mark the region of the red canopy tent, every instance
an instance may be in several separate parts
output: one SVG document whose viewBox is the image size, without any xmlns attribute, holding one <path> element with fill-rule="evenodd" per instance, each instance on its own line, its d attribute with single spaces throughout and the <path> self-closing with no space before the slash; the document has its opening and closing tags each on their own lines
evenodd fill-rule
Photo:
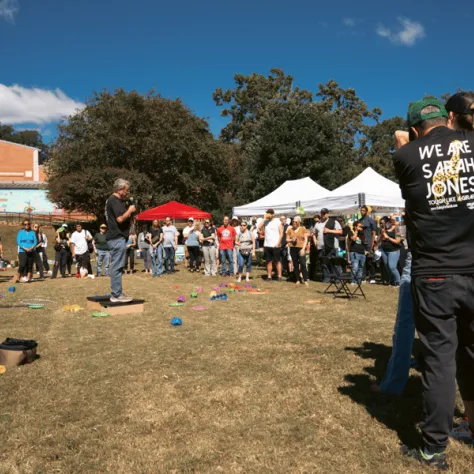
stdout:
<svg viewBox="0 0 474 474">
<path fill-rule="evenodd" d="M 145 211 L 137 215 L 137 220 L 141 220 L 150 221 L 156 219 L 165 219 L 167 216 L 174 220 L 178 219 L 178 220 L 182 219 L 186 220 L 191 217 L 195 219 L 200 219 L 211 218 L 211 214 L 203 211 L 197 208 L 174 201 L 170 201 L 170 202 L 154 208 Z"/>
</svg>

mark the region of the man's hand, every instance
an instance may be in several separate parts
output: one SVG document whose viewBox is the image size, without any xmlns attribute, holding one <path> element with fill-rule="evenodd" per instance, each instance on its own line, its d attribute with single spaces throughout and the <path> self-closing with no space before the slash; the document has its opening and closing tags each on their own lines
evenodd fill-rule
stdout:
<svg viewBox="0 0 474 474">
<path fill-rule="evenodd" d="M 135 212 L 136 210 L 136 209 L 135 205 L 130 205 L 128 211 L 131 214 Z"/>
<path fill-rule="evenodd" d="M 395 146 L 397 150 L 408 143 L 409 143 L 409 132 L 397 130 L 394 135 L 396 144 Z"/>
<path fill-rule="evenodd" d="M 324 234 L 331 233 L 330 229 L 326 229 L 328 228 L 326 227 L 325 226 L 323 232 Z"/>
</svg>

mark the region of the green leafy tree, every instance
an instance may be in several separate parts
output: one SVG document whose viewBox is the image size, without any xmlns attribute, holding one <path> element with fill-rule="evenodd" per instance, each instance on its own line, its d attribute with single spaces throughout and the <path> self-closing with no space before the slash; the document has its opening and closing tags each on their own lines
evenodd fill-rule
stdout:
<svg viewBox="0 0 474 474">
<path fill-rule="evenodd" d="M 133 195 L 141 210 L 174 199 L 209 210 L 219 207 L 220 186 L 228 179 L 227 163 L 222 159 L 220 145 L 213 137 L 205 121 L 195 116 L 181 101 L 164 99 L 153 91 L 144 96 L 135 91 L 129 92 L 120 89 L 112 93 L 106 91 L 98 93 L 88 100 L 85 108 L 59 125 L 57 139 L 53 146 L 51 159 L 47 168 L 50 198 L 69 210 L 81 210 L 102 217 L 106 198 L 111 194 L 115 178 L 122 177 L 131 181 Z"/>
<path fill-rule="evenodd" d="M 323 186 L 332 188 L 340 184 L 352 167 L 342 159 L 339 132 L 335 118 L 330 114 L 323 114 L 317 104 L 307 104 L 299 102 L 275 103 L 268 108 L 256 127 L 254 137 L 249 143 L 245 153 L 245 183 L 244 188 L 249 197 L 256 199 L 272 191 L 288 179 L 296 179 L 309 176 Z"/>
<path fill-rule="evenodd" d="M 369 166 L 379 173 L 388 178 L 394 180 L 395 178 L 395 173 L 392 159 L 395 152 L 395 143 L 394 134 L 396 130 L 407 130 L 407 124 L 404 118 L 397 116 L 392 118 L 379 122 L 371 126 L 364 126 L 362 130 L 363 134 L 359 141 L 360 143 L 359 153 L 361 168 L 364 169 Z"/>
<path fill-rule="evenodd" d="M 251 137 L 255 126 L 269 105 L 276 103 L 282 103 L 290 101 L 312 102 L 312 92 L 293 86 L 293 77 L 284 73 L 282 69 L 272 68 L 268 76 L 255 73 L 248 75 L 237 74 L 234 76 L 235 88 L 224 90 L 220 87 L 214 91 L 213 98 L 218 107 L 223 107 L 221 115 L 231 119 L 221 132 L 221 139 L 228 143 L 239 140 L 244 148 Z"/>
</svg>

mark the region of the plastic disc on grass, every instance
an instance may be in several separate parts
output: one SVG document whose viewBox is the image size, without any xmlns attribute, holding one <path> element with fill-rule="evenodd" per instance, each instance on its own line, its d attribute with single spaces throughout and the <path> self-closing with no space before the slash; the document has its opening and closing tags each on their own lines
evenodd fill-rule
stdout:
<svg viewBox="0 0 474 474">
<path fill-rule="evenodd" d="M 178 302 L 174 303 L 170 303 L 169 306 L 171 307 L 175 307 L 184 306 L 184 303 Z"/>
<path fill-rule="evenodd" d="M 110 314 L 106 312 L 103 312 L 100 311 L 92 313 L 92 317 L 100 318 L 102 317 L 106 317 L 110 316 Z"/>
<path fill-rule="evenodd" d="M 44 305 L 37 304 L 33 304 L 28 306 L 30 310 L 31 309 L 43 309 L 44 307 Z"/>
<path fill-rule="evenodd" d="M 203 306 L 195 306 L 193 307 L 192 308 L 192 309 L 198 311 L 203 311 L 207 309 Z"/>
</svg>

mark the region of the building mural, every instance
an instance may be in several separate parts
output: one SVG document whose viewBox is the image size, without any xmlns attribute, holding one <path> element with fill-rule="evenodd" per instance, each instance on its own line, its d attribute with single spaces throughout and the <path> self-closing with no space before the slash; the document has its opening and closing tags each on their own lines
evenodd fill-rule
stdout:
<svg viewBox="0 0 474 474">
<path fill-rule="evenodd" d="M 62 210 L 58 208 L 55 204 L 48 199 L 46 190 L 40 189 L 2 189 L 0 186 L 0 212 L 11 212 L 34 213 L 62 213 Z"/>
</svg>

